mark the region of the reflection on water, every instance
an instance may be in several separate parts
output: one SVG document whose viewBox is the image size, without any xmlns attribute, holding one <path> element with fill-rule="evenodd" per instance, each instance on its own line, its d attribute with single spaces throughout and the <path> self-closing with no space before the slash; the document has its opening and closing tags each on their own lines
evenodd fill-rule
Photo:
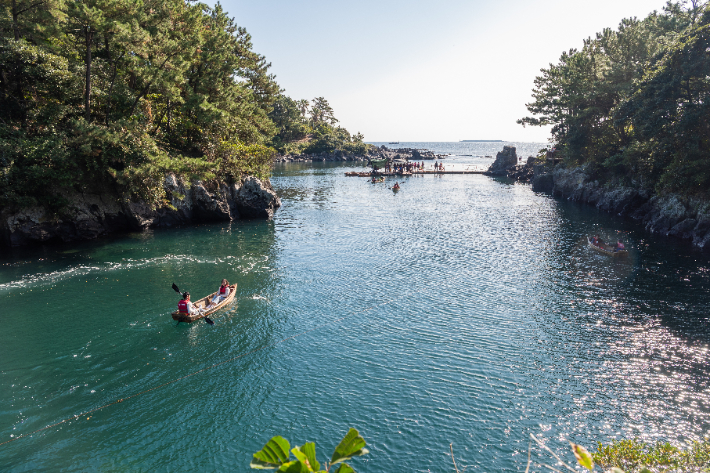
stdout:
<svg viewBox="0 0 710 473">
<path fill-rule="evenodd" d="M 633 224 L 589 208 L 533 193 L 528 186 L 480 176 L 422 176 L 405 179 L 400 192 L 343 175 L 350 163 L 278 166 L 272 183 L 284 201 L 273 222 L 247 221 L 152 232 L 75 246 L 12 251 L 0 263 L 0 294 L 5 308 L 0 343 L 4 347 L 0 395 L 0 434 L 5 440 L 135 393 L 146 393 L 66 424 L 4 446 L 0 460 L 1 470 L 242 470 L 271 435 L 280 434 L 295 443 L 314 441 L 326 449 L 351 426 L 359 428 L 372 448 L 368 459 L 357 460 L 358 471 L 441 471 L 448 463 L 448 444 L 453 442 L 459 462 L 482 471 L 523 471 L 531 432 L 566 453 L 566 438 L 593 448 L 596 440 L 631 437 L 676 441 L 701 438 L 710 426 L 707 360 L 710 304 L 710 265 L 707 256 L 650 236 Z M 214 315 L 215 324 L 174 324 L 169 314 L 177 301 L 172 282 L 196 295 L 214 291 L 222 276 L 239 284 L 236 304 Z M 631 250 L 628 258 L 610 258 L 587 247 L 586 236 L 597 233 L 610 240 L 621 235 Z M 156 390 L 149 389 L 204 369 L 198 374 Z M 484 158 L 460 157 L 461 165 Z"/>
</svg>

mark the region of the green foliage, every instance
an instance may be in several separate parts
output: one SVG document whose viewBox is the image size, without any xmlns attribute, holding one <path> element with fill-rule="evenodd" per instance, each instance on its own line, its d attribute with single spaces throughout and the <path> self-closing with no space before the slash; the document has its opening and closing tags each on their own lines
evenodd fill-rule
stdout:
<svg viewBox="0 0 710 473">
<path fill-rule="evenodd" d="M 635 440 L 627 440 L 615 441 L 608 445 L 598 444 L 597 450 L 593 455 L 594 460 L 605 468 L 613 467 L 622 469 L 628 473 L 640 471 L 645 467 L 649 467 L 659 472 L 672 471 L 685 471 L 689 469 L 710 469 L 710 443 L 706 441 L 702 442 L 694 442 L 686 449 L 681 449 L 668 443 L 662 443 L 650 444 Z"/>
<path fill-rule="evenodd" d="M 282 94 L 277 98 L 272 111 L 269 116 L 277 127 L 277 132 L 272 141 L 273 146 L 282 153 L 295 154 L 305 153 L 309 154 L 338 151 L 362 155 L 366 153 L 369 145 L 364 143 L 364 136 L 359 133 L 352 135 L 344 128 L 335 125 L 338 121 L 333 114 L 333 110 L 325 98 L 319 97 L 313 99 L 311 106 L 307 100 L 296 101 Z"/>
<path fill-rule="evenodd" d="M 242 143 L 237 143 L 223 142 L 218 151 L 219 174 L 234 179 L 244 175 L 252 175 L 264 180 L 269 177 L 274 151 L 272 148 L 259 144 L 246 145 Z"/>
<path fill-rule="evenodd" d="M 59 209 L 66 190 L 91 186 L 111 187 L 155 206 L 166 202 L 162 183 L 168 172 L 189 179 L 240 179 L 249 173 L 267 179 L 273 151 L 268 147 L 277 130 L 269 116 L 280 91 L 264 57 L 254 52 L 249 34 L 228 17 L 219 4 L 214 7 L 183 0 L 89 0 L 82 2 L 16 0 L 0 6 L 0 108 L 3 112 L 0 129 L 0 208 L 39 205 Z"/>
<path fill-rule="evenodd" d="M 276 436 L 269 440 L 261 450 L 255 453 L 250 466 L 254 469 L 277 469 L 281 472 L 294 473 L 307 473 L 312 472 L 327 473 L 333 465 L 340 463 L 335 473 L 355 473 L 355 470 L 344 461 L 356 456 L 361 456 L 370 452 L 365 448 L 366 442 L 355 428 L 351 428 L 335 449 L 330 464 L 325 463 L 325 469 L 321 470 L 321 466 L 316 457 L 315 443 L 310 442 L 298 447 L 291 449 L 289 442 L 280 436 Z M 290 453 L 294 454 L 295 460 L 290 460 Z"/>
<path fill-rule="evenodd" d="M 287 440 L 280 436 L 275 436 L 267 442 L 267 444 L 259 451 L 254 454 L 250 467 L 256 469 L 275 469 L 288 462 L 290 456 L 289 452 L 290 448 L 290 444 Z"/>
<path fill-rule="evenodd" d="M 692 194 L 707 192 L 710 187 L 710 84 L 707 79 L 710 73 L 709 49 L 710 43 L 710 7 L 694 2 L 686 9 L 686 2 L 669 2 L 662 13 L 654 12 L 642 20 L 624 19 L 616 30 L 608 29 L 585 41 L 581 50 L 571 50 L 562 54 L 559 63 L 541 71 L 542 75 L 536 78 L 532 101 L 527 106 L 532 115 L 517 121 L 522 125 L 551 126 L 552 138 L 564 159 L 571 164 L 586 164 L 597 178 L 621 180 L 628 184 Z"/>
</svg>

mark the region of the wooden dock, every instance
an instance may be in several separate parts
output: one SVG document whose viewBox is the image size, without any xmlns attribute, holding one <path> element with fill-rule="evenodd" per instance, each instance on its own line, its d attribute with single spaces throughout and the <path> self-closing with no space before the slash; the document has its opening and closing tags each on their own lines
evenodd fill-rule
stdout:
<svg viewBox="0 0 710 473">
<path fill-rule="evenodd" d="M 485 174 L 486 170 L 484 169 L 477 168 L 475 169 L 453 170 L 435 171 L 437 170 L 420 170 L 407 173 L 381 172 L 377 172 L 375 176 L 394 177 L 409 177 L 419 175 L 433 175 L 456 174 Z M 372 174 L 368 172 L 349 172 L 344 175 L 354 177 L 366 177 L 371 178 Z"/>
<path fill-rule="evenodd" d="M 412 174 L 485 174 L 486 170 L 455 170 L 447 171 L 449 170 L 439 171 L 432 171 L 427 170 L 423 171 L 417 171 Z"/>
</svg>

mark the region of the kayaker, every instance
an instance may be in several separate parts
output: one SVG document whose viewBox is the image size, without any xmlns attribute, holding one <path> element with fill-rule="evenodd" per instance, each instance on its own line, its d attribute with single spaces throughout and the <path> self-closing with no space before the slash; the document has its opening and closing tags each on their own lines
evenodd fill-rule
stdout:
<svg viewBox="0 0 710 473">
<path fill-rule="evenodd" d="M 182 299 L 178 303 L 178 311 L 185 314 L 200 314 L 202 309 L 195 308 L 192 302 L 190 302 L 190 296 L 189 292 L 185 292 Z"/>
<path fill-rule="evenodd" d="M 213 298 L 211 302 L 213 304 L 217 304 L 228 297 L 230 293 L 230 289 L 228 281 L 225 279 L 223 279 L 218 290 L 216 295 Z"/>
</svg>

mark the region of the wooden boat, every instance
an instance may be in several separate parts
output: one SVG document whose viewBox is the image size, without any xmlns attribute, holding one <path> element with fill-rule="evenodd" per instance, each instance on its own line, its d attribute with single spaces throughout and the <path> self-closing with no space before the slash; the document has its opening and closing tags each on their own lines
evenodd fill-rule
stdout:
<svg viewBox="0 0 710 473">
<path fill-rule="evenodd" d="M 623 257 L 628 256 L 628 250 L 624 250 L 614 251 L 613 247 L 605 246 L 603 247 L 595 246 L 588 237 L 588 245 L 593 249 L 599 252 L 608 256 L 617 257 Z"/>
<path fill-rule="evenodd" d="M 208 309 L 201 314 L 189 314 L 177 311 L 172 312 L 172 318 L 177 321 L 190 323 L 203 318 L 230 304 L 233 300 L 236 294 L 237 284 L 229 285 L 230 293 L 226 299 Z M 193 303 L 194 307 L 198 309 L 204 309 L 218 292 L 217 291 Z"/>
</svg>

